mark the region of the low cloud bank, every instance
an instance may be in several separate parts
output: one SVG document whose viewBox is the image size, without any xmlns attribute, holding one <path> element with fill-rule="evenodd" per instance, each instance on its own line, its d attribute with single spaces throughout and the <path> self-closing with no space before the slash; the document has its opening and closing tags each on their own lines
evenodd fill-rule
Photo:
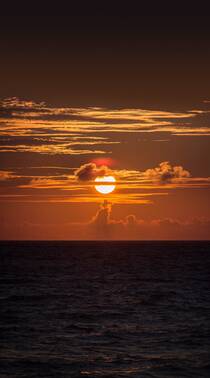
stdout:
<svg viewBox="0 0 210 378">
<path fill-rule="evenodd" d="M 112 239 L 145 240 L 172 239 L 191 240 L 210 239 L 210 220 L 203 218 L 197 218 L 185 221 L 177 220 L 172 218 L 156 219 L 147 221 L 142 219 L 138 219 L 134 214 L 127 215 L 125 218 L 117 220 L 112 218 L 112 204 L 106 201 L 105 200 L 89 224 L 89 229 L 96 239 Z"/>
<path fill-rule="evenodd" d="M 146 220 L 137 218 L 134 214 L 130 214 L 121 219 L 114 219 L 112 216 L 112 205 L 109 201 L 104 201 L 90 221 L 82 223 L 76 222 L 67 223 L 35 224 L 27 222 L 20 222 L 14 223 L 0 219 L 0 239 L 13 239 L 17 240 L 21 239 L 44 240 L 121 240 L 210 240 L 210 219 L 202 218 L 197 218 L 184 221 L 170 218 Z"/>
</svg>

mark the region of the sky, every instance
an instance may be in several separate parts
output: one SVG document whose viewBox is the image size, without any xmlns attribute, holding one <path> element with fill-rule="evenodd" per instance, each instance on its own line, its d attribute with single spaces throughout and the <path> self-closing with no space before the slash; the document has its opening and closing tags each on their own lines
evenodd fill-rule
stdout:
<svg viewBox="0 0 210 378">
<path fill-rule="evenodd" d="M 37 1 L 33 7 L 29 4 L 4 5 L 4 10 L 0 16 L 0 48 L 1 52 L 0 79 L 0 239 L 117 239 L 186 239 L 210 239 L 210 154 L 210 28 L 207 9 L 204 4 L 197 6 L 177 2 L 167 5 L 162 2 L 143 4 L 114 2 L 84 3 L 78 1 L 67 9 L 64 4 L 45 6 Z M 111 194 L 103 195 L 96 191 L 94 179 L 106 175 L 112 175 L 117 180 L 115 189 Z"/>
</svg>

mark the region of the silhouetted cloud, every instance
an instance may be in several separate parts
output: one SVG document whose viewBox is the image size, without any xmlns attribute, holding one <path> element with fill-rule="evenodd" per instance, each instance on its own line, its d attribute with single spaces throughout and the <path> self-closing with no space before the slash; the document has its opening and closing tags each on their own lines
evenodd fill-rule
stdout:
<svg viewBox="0 0 210 378">
<path fill-rule="evenodd" d="M 112 207 L 111 203 L 106 200 L 104 200 L 103 204 L 102 204 L 96 214 L 93 218 L 91 222 L 102 226 L 106 225 L 110 223 L 110 216 L 112 208 Z"/>
<path fill-rule="evenodd" d="M 144 176 L 149 179 L 156 180 L 163 183 L 171 182 L 171 181 L 185 178 L 189 178 L 191 176 L 189 171 L 185 170 L 182 166 L 173 166 L 167 161 L 163 162 L 161 162 L 158 167 L 150 169 L 148 169 L 144 172 Z"/>
<path fill-rule="evenodd" d="M 75 175 L 78 180 L 83 181 L 90 181 L 94 180 L 97 176 L 103 176 L 109 174 L 110 170 L 107 166 L 103 166 L 97 167 L 95 163 L 89 163 L 82 165 L 80 168 L 75 171 Z"/>
<path fill-rule="evenodd" d="M 115 226 L 117 222 L 111 219 L 112 204 L 108 201 L 104 200 L 96 214 L 92 219 L 89 224 L 90 225 L 92 230 L 95 231 L 95 232 L 97 236 L 102 238 L 111 237 L 113 228 L 113 226 Z"/>
</svg>

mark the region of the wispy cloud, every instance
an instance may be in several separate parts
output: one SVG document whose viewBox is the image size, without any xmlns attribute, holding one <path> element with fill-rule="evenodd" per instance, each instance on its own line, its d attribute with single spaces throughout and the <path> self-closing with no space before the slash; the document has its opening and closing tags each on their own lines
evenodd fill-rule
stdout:
<svg viewBox="0 0 210 378">
<path fill-rule="evenodd" d="M 76 155 L 103 154 L 107 153 L 108 154 L 109 152 L 101 150 L 95 149 L 89 149 L 85 148 L 83 149 L 75 148 L 71 148 L 72 143 L 58 143 L 54 144 L 48 143 L 49 144 L 33 145 L 26 145 L 18 144 L 14 146 L 15 145 L 1 145 L 0 152 L 13 152 L 13 153 L 17 152 L 21 153 L 26 152 L 43 154 L 48 155 Z M 88 145 L 89 144 L 85 145 L 87 147 Z M 95 144 L 97 143 L 92 143 Z"/>
<path fill-rule="evenodd" d="M 11 180 L 17 177 L 19 177 L 13 173 L 13 172 L 5 170 L 0 170 L 0 181 L 4 181 Z"/>
<path fill-rule="evenodd" d="M 89 154 L 91 150 L 93 154 L 107 152 L 102 148 L 93 148 L 90 146 L 95 146 L 118 143 L 121 141 L 119 134 L 126 133 L 159 133 L 163 132 L 178 136 L 185 135 L 191 136 L 210 135 L 209 116 L 209 111 L 200 109 L 194 110 L 188 110 L 180 112 L 143 109 L 133 108 L 135 109 L 112 109 L 96 107 L 81 108 L 63 107 L 55 107 L 47 106 L 44 102 L 38 103 L 31 101 L 25 101 L 14 98 L 9 98 L 0 102 L 0 112 L 1 124 L 0 137 L 14 138 L 17 137 L 28 137 L 27 146 L 38 137 L 47 138 L 47 144 L 55 142 L 57 138 L 68 138 L 68 146 L 63 143 L 62 148 L 59 143 L 57 146 L 47 148 L 43 142 L 43 149 L 37 148 L 33 149 L 29 147 L 23 148 L 16 138 L 16 149 L 11 149 L 7 146 L 2 146 L 2 151 L 34 152 L 39 153 L 54 153 L 61 154 L 66 153 L 73 154 L 75 150 L 82 154 Z M 113 141 L 103 135 L 107 133 L 115 133 L 117 138 Z M 87 138 L 86 143 L 82 143 L 82 138 Z M 69 146 L 75 145 L 74 149 L 69 150 Z M 85 144 L 91 147 L 86 149 Z M 82 148 L 75 147 L 76 145 L 82 146 Z"/>
</svg>

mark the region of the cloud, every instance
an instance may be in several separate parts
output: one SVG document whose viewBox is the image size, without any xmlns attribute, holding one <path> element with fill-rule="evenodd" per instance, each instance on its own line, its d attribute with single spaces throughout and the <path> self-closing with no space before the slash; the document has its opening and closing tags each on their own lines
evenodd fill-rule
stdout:
<svg viewBox="0 0 210 378">
<path fill-rule="evenodd" d="M 46 155 L 86 155 L 93 154 L 100 155 L 102 154 L 109 153 L 102 150 L 88 149 L 87 148 L 81 149 L 76 149 L 70 148 L 71 144 L 69 143 L 55 144 L 51 144 L 50 139 L 48 144 L 36 145 L 21 145 L 19 144 L 14 146 L 10 145 L 2 145 L 0 151 L 0 152 L 21 153 L 29 152 L 32 153 L 36 153 Z"/>
<path fill-rule="evenodd" d="M 96 214 L 93 218 L 91 222 L 91 223 L 96 224 L 102 225 L 102 226 L 106 225 L 110 223 L 110 216 L 112 208 L 111 203 L 106 200 L 105 199 L 103 203 L 100 207 Z"/>
<path fill-rule="evenodd" d="M 34 109 L 39 110 L 45 107 L 46 106 L 44 102 L 42 102 L 38 103 L 30 100 L 23 100 L 19 99 L 16 97 L 10 97 L 0 101 L 0 106 L 5 109 L 11 109 L 12 111 L 19 110 L 19 111 L 26 110 L 24 111 Z"/>
<path fill-rule="evenodd" d="M 112 218 L 112 203 L 106 200 L 100 205 L 99 209 L 91 220 L 87 225 L 89 228 L 89 232 L 97 239 L 124 239 L 128 238 L 128 239 L 138 232 L 138 227 L 145 223 L 141 220 L 138 220 L 135 215 L 131 214 L 122 219 L 117 220 Z M 139 236 L 140 238 L 140 233 Z"/>
<path fill-rule="evenodd" d="M 112 218 L 112 203 L 105 201 L 100 207 L 96 214 L 87 225 L 87 233 L 97 239 L 116 239 L 144 240 L 167 239 L 171 240 L 175 239 L 186 240 L 191 240 L 210 239 L 210 220 L 205 218 L 196 218 L 189 220 L 181 220 L 170 218 L 155 219 L 149 220 L 139 219 L 133 214 L 129 214 L 124 218 L 116 220 Z"/>
<path fill-rule="evenodd" d="M 183 220 L 168 218 L 154 219 L 148 220 L 142 219 L 138 219 L 134 214 L 130 214 L 120 219 L 112 219 L 112 203 L 104 201 L 90 221 L 84 222 L 75 222 L 63 223 L 52 219 L 52 223 L 44 223 L 40 224 L 23 221 L 16 222 L 4 219 L 0 219 L 0 239 L 26 239 L 53 240 L 55 239 L 68 240 L 132 240 L 210 240 L 210 219 L 204 218 L 198 218 Z"/>
<path fill-rule="evenodd" d="M 167 161 L 163 162 L 159 163 L 158 167 L 147 169 L 146 171 L 128 170 L 111 170 L 107 166 L 103 166 L 97 167 L 95 163 L 89 163 L 85 164 L 80 167 L 75 171 L 75 175 L 79 180 L 84 181 L 90 181 L 94 180 L 98 176 L 103 176 L 111 173 L 117 176 L 123 184 L 123 180 L 128 180 L 130 186 L 132 180 L 135 185 L 139 182 L 140 184 L 146 181 L 165 183 L 177 182 L 180 180 L 190 178 L 191 176 L 190 172 L 185 169 L 181 166 L 173 166 Z"/>
<path fill-rule="evenodd" d="M 92 225 L 96 226 L 99 231 L 106 231 L 110 224 L 111 225 L 115 225 L 123 223 L 123 221 L 118 221 L 111 218 L 112 210 L 112 203 L 106 200 L 104 200 L 104 202 L 100 205 L 99 209 L 95 215 L 91 220 L 89 224 Z"/>
<path fill-rule="evenodd" d="M 75 175 L 78 180 L 83 181 L 90 181 L 94 180 L 97 176 L 102 176 L 106 175 L 110 173 L 110 169 L 106 166 L 103 166 L 97 167 L 95 163 L 89 163 L 82 165 L 80 168 L 75 171 Z"/>
<path fill-rule="evenodd" d="M 0 116 L 4 129 L 0 135 L 5 135 L 6 132 L 18 135 L 24 135 L 35 132 L 40 132 L 40 128 L 57 131 L 59 135 L 62 131 L 67 134 L 74 132 L 97 133 L 113 132 L 118 133 L 147 132 L 167 132 L 173 134 L 180 135 L 188 133 L 190 135 L 196 133 L 210 135 L 210 129 L 206 121 L 207 126 L 203 128 L 203 118 L 207 116 L 209 112 L 205 110 L 187 110 L 182 112 L 166 111 L 156 109 L 126 108 L 115 109 L 96 107 L 77 108 L 67 107 L 53 107 L 48 105 L 43 102 L 37 103 L 31 100 L 21 100 L 14 97 L 0 101 Z"/>
<path fill-rule="evenodd" d="M 168 183 L 174 181 L 178 181 L 182 179 L 190 178 L 190 172 L 186 170 L 181 166 L 173 166 L 167 161 L 163 162 L 161 162 L 158 167 L 150 169 L 147 169 L 144 173 L 145 178 L 151 179 L 157 181 L 161 183 Z"/>
<path fill-rule="evenodd" d="M 116 224 L 115 221 L 111 220 L 111 215 L 112 207 L 111 203 L 105 200 L 104 201 L 103 203 L 100 207 L 96 214 L 92 219 L 89 224 L 90 228 L 93 232 L 94 233 L 96 233 L 97 237 L 100 237 L 105 238 L 109 235 L 111 237 L 112 230 L 112 226 Z"/>
<path fill-rule="evenodd" d="M 2 187 L 7 186 L 7 194 L 3 188 L 0 194 L 0 202 L 4 201 L 13 202 L 49 202 L 59 203 L 63 202 L 82 203 L 100 203 L 101 199 L 101 195 L 95 190 L 95 183 L 94 181 L 97 176 L 112 175 L 116 178 L 116 189 L 108 197 L 112 203 L 126 205 L 130 204 L 147 205 L 151 205 L 161 197 L 168 196 L 170 192 L 177 189 L 196 188 L 209 188 L 210 184 L 210 177 L 191 177 L 190 172 L 186 170 L 181 166 L 173 166 L 168 162 L 162 162 L 155 168 L 148 169 L 144 171 L 132 170 L 118 170 L 109 168 L 105 165 L 98 166 L 93 161 L 76 168 L 65 168 L 66 173 L 53 173 L 51 166 L 51 172 L 47 172 L 44 176 L 42 172 L 33 174 L 32 167 L 29 171 L 20 170 L 16 170 L 16 172 L 0 171 L 0 181 L 5 182 Z M 14 193 L 14 188 L 17 188 L 17 193 Z M 45 195 L 48 188 L 50 193 Z M 31 198 L 27 195 L 32 193 Z M 18 194 L 14 197 L 10 195 Z"/>
<path fill-rule="evenodd" d="M 129 204 L 150 205 L 154 203 L 160 196 L 168 196 L 170 191 L 179 188 L 208 188 L 210 184 L 210 177 L 191 177 L 190 172 L 186 170 L 181 166 L 173 166 L 168 162 L 162 162 L 156 167 L 144 171 L 132 170 L 118 170 L 109 168 L 105 165 L 98 166 L 93 162 L 81 165 L 78 169 L 73 168 L 70 170 L 75 172 L 71 175 L 68 171 L 64 174 L 36 175 L 35 177 L 30 172 L 30 175 L 12 176 L 9 178 L 18 177 L 21 179 L 15 185 L 20 189 L 31 189 L 35 190 L 34 197 L 29 200 L 35 202 L 37 200 L 35 195 L 39 195 L 38 202 L 80 202 L 99 203 L 101 200 L 101 195 L 94 190 L 95 183 L 94 181 L 97 176 L 112 175 L 116 178 L 116 190 L 109 195 L 109 199 L 112 203 L 125 205 Z M 49 198 L 42 195 L 46 189 L 53 189 L 54 191 Z M 7 192 L 7 199 L 9 202 L 11 193 Z M 70 194 L 66 196 L 62 193 L 66 190 Z M 24 197 L 21 195 L 19 200 L 24 201 Z M 9 177 L 5 173 L 1 176 Z M 19 201 L 17 196 L 14 201 Z M 27 203 L 29 198 L 26 196 Z"/>
<path fill-rule="evenodd" d="M 17 177 L 19 176 L 14 175 L 13 172 L 4 170 L 1 170 L 0 173 L 0 181 L 4 181 L 12 179 Z"/>
</svg>

